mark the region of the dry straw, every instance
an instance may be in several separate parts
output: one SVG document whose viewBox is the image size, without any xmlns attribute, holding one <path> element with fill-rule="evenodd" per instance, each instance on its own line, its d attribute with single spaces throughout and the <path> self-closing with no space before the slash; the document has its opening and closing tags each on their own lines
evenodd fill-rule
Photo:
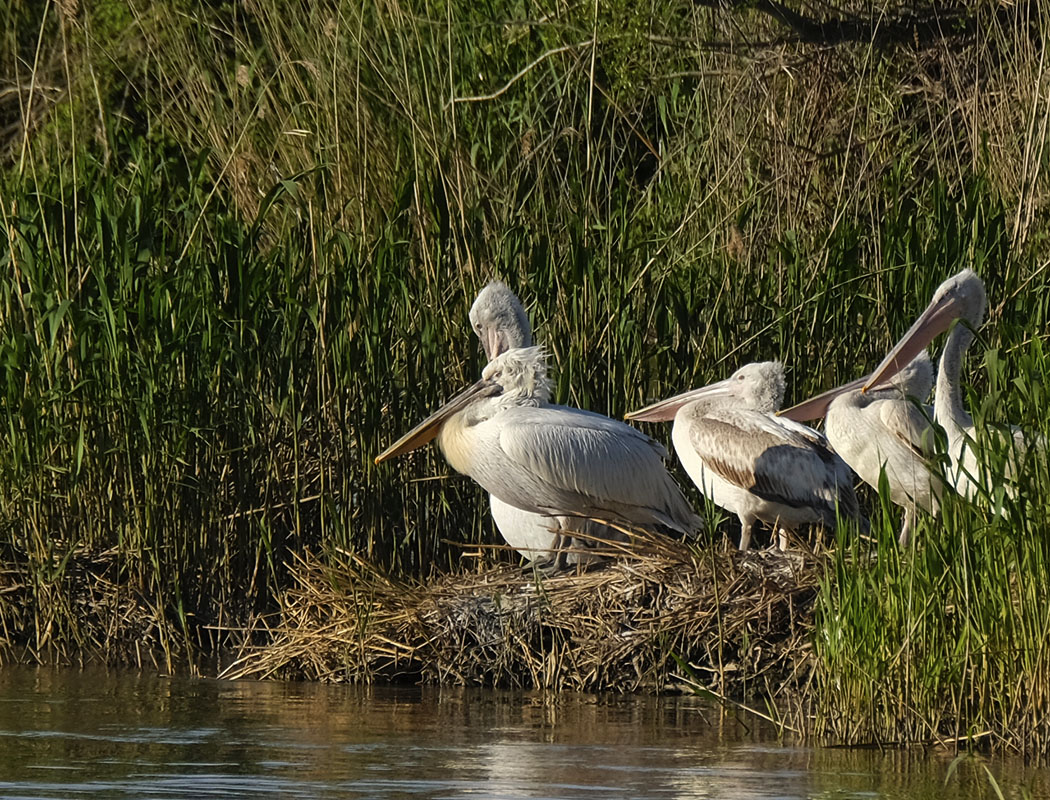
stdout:
<svg viewBox="0 0 1050 800">
<path fill-rule="evenodd" d="M 550 576 L 501 562 L 466 574 L 445 575 L 425 584 L 392 580 L 350 553 L 330 558 L 330 564 L 309 555 L 291 567 L 295 586 L 282 594 L 280 617 L 267 632 L 265 644 L 247 649 L 225 672 L 225 677 L 275 677 L 338 681 L 392 680 L 583 691 L 662 691 L 696 683 L 720 695 L 745 695 L 752 684 L 775 696 L 777 686 L 794 686 L 808 674 L 813 605 L 821 572 L 819 561 L 809 556 L 768 552 L 739 553 L 693 547 L 668 540 L 654 544 L 642 559 L 621 555 L 587 570 Z"/>
</svg>

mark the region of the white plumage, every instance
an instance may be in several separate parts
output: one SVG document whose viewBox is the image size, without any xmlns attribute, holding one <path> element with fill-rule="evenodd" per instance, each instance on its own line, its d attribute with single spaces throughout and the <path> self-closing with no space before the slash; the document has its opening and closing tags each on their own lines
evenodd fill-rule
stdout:
<svg viewBox="0 0 1050 800">
<path fill-rule="evenodd" d="M 486 285 L 477 296 L 469 312 L 471 326 L 480 341 L 489 362 L 507 350 L 533 346 L 531 327 L 524 309 L 516 295 L 503 282 L 493 281 Z M 532 513 L 513 506 L 490 494 L 490 511 L 497 528 L 506 543 L 529 561 L 550 559 L 555 555 L 552 551 L 559 543 L 557 523 L 548 516 Z M 574 531 L 582 536 L 573 540 L 572 552 L 567 554 L 566 563 L 586 563 L 597 557 L 584 551 L 599 541 L 622 541 L 626 538 L 620 532 L 590 520 L 580 519 L 574 521 Z"/>
<path fill-rule="evenodd" d="M 935 436 L 930 423 L 930 414 L 918 406 L 929 394 L 933 384 L 933 367 L 924 349 L 909 365 L 890 382 L 868 392 L 861 391 L 867 377 L 836 388 L 781 412 L 781 416 L 802 422 L 826 416 L 825 434 L 832 447 L 863 481 L 877 489 L 884 473 L 891 500 L 905 509 L 904 521 L 899 539 L 902 546 L 908 544 L 917 508 L 936 515 L 944 483 L 930 470 L 930 460 L 934 453 Z"/>
<path fill-rule="evenodd" d="M 790 531 L 805 523 L 835 527 L 837 510 L 844 517 L 860 518 L 850 470 L 830 449 L 822 435 L 803 425 L 773 416 L 783 398 L 783 366 L 777 362 L 764 362 L 743 366 L 727 380 L 687 392 L 628 415 L 628 419 L 656 421 L 674 418 L 672 438 L 677 454 L 693 481 L 710 500 L 737 515 L 742 527 L 740 550 L 748 548 L 753 523 L 757 520 Z"/>
<path fill-rule="evenodd" d="M 941 333 L 951 328 L 939 364 L 934 403 L 934 418 L 943 428 L 947 437 L 949 464 L 945 479 L 961 495 L 971 502 L 980 495 L 992 496 L 1001 485 L 1010 496 L 1017 492 L 1012 480 L 1027 449 L 1024 432 L 1018 427 L 981 429 L 979 437 L 972 418 L 963 405 L 960 378 L 962 361 L 974 338 L 974 332 L 983 322 L 987 301 L 983 282 L 971 269 L 965 269 L 941 284 L 923 313 L 872 374 L 865 387 L 866 392 L 890 378 Z M 999 438 L 997 446 L 1007 454 L 1007 462 L 993 472 L 981 457 L 982 448 L 992 444 L 991 437 Z M 964 321 L 951 327 L 957 320 Z"/>
<path fill-rule="evenodd" d="M 484 369 L 481 379 L 395 443 L 376 459 L 376 463 L 425 444 L 436 435 L 450 466 L 469 476 L 500 500 L 517 508 L 556 519 L 561 536 L 568 536 L 582 517 L 624 524 L 694 534 L 702 525 L 663 465 L 667 453 L 661 445 L 627 425 L 603 416 L 550 403 L 544 356 L 538 347 L 512 349 L 493 359 Z"/>
</svg>

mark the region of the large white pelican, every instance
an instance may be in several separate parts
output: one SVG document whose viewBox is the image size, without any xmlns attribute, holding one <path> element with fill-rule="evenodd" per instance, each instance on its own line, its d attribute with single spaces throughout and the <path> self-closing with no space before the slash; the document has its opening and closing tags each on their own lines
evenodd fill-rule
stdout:
<svg viewBox="0 0 1050 800">
<path fill-rule="evenodd" d="M 492 281 L 481 290 L 468 313 L 472 328 L 478 337 L 489 362 L 507 350 L 533 346 L 531 326 L 525 311 L 517 296 L 502 282 Z M 550 516 L 529 512 L 502 501 L 494 494 L 490 494 L 490 511 L 497 528 L 507 544 L 528 560 L 554 558 L 552 551 L 558 544 L 557 526 Z M 569 564 L 590 560 L 589 555 L 580 551 L 599 541 L 621 541 L 626 538 L 619 532 L 589 520 L 574 520 L 574 529 L 584 535 L 582 539 L 574 540 L 572 551 L 566 559 Z"/>
<path fill-rule="evenodd" d="M 927 351 L 923 351 L 890 381 L 866 392 L 861 389 L 868 381 L 868 375 L 779 412 L 781 416 L 800 422 L 826 417 L 825 434 L 833 449 L 856 473 L 861 479 L 877 490 L 881 476 L 885 475 L 891 501 L 905 508 L 904 520 L 899 538 L 902 547 L 909 543 L 917 508 L 934 515 L 938 511 L 943 483 L 930 469 L 930 460 L 934 455 L 935 439 L 929 416 L 918 404 L 928 397 L 934 383 L 934 370 Z"/>
<path fill-rule="evenodd" d="M 597 414 L 550 404 L 545 357 L 539 347 L 511 349 L 489 362 L 477 383 L 466 389 L 380 454 L 376 463 L 420 447 L 436 437 L 451 467 L 475 480 L 490 493 L 514 507 L 554 518 L 560 539 L 570 538 L 582 517 L 653 529 L 665 529 L 684 534 L 696 533 L 703 526 L 663 465 L 667 452 L 660 444 L 624 423 Z M 564 566 L 561 540 L 555 566 Z"/>
<path fill-rule="evenodd" d="M 1023 431 L 1013 426 L 1001 444 L 1009 449 L 1005 475 L 993 475 L 981 462 L 973 419 L 963 406 L 960 379 L 962 361 L 974 338 L 974 332 L 983 322 L 987 302 L 984 284 L 972 269 L 965 269 L 940 285 L 927 308 L 871 375 L 864 387 L 864 392 L 883 383 L 907 364 L 937 336 L 949 328 L 957 320 L 946 341 L 939 364 L 934 403 L 934 416 L 947 435 L 949 463 L 947 481 L 961 495 L 971 502 L 979 495 L 991 496 L 1001 484 L 1011 495 L 1015 491 L 1010 480 L 1026 447 Z M 982 431 L 982 444 L 990 442 L 984 435 L 995 435 L 995 428 Z"/>
<path fill-rule="evenodd" d="M 778 362 L 761 362 L 743 366 L 726 380 L 667 399 L 626 415 L 631 420 L 656 421 L 674 420 L 672 440 L 682 464 L 700 490 L 716 504 L 738 515 L 741 525 L 740 550 L 748 549 L 753 524 L 757 519 L 779 529 L 781 550 L 785 545 L 784 530 L 793 530 L 802 524 L 818 524 L 834 528 L 837 514 L 861 520 L 849 467 L 828 447 L 824 436 L 802 424 L 774 416 L 782 401 L 784 390 L 783 366 Z"/>
</svg>

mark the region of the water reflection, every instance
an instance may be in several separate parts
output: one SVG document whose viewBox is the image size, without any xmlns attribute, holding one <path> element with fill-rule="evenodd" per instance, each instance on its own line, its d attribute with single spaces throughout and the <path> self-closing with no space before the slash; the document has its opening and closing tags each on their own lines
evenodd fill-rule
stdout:
<svg viewBox="0 0 1050 800">
<path fill-rule="evenodd" d="M 994 796 L 981 765 L 969 761 L 945 784 L 949 758 L 910 753 L 801 748 L 778 745 L 770 729 L 730 717 L 691 698 L 632 698 L 561 695 L 552 700 L 533 695 L 462 690 L 362 688 L 282 683 L 225 682 L 74 671 L 0 669 L 0 796 L 14 798 L 105 797 L 482 798 L 965 798 Z M 988 763 L 1009 797 L 1050 796 L 1048 773 L 1008 763 Z"/>
</svg>

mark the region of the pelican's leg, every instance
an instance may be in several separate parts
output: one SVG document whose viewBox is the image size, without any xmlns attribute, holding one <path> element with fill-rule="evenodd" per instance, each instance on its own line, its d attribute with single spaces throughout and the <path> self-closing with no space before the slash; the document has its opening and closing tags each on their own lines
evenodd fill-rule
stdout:
<svg viewBox="0 0 1050 800">
<path fill-rule="evenodd" d="M 538 569 L 542 571 L 547 565 L 551 563 L 552 558 L 549 552 L 530 551 L 530 555 L 526 557 L 525 561 L 521 566 L 522 572 L 529 573 Z"/>
<path fill-rule="evenodd" d="M 547 575 L 552 574 L 564 568 L 566 554 L 559 552 L 563 549 L 566 538 L 563 532 L 563 526 L 561 520 L 556 517 L 550 518 L 551 525 L 548 529 L 552 536 L 550 547 L 545 551 L 535 550 L 536 555 L 525 568 Z"/>
<path fill-rule="evenodd" d="M 911 540 L 911 530 L 914 524 L 915 515 L 915 511 L 914 507 L 910 506 L 905 508 L 903 525 L 899 537 L 899 544 L 901 548 L 906 548 L 909 544 Z"/>
<path fill-rule="evenodd" d="M 568 568 L 568 555 L 565 551 L 570 545 L 572 541 L 571 535 L 567 531 L 567 520 L 556 516 L 555 521 L 558 526 L 552 545 L 552 567 L 551 572 L 558 572 Z"/>
<path fill-rule="evenodd" d="M 567 569 L 568 565 L 568 554 L 564 551 L 571 546 L 572 538 L 566 534 L 562 533 L 556 539 L 555 547 L 557 551 L 554 561 L 554 571 L 557 572 Z"/>
<path fill-rule="evenodd" d="M 546 576 L 551 575 L 564 569 L 566 565 L 565 558 L 566 553 L 562 553 L 564 535 L 557 533 L 545 558 L 539 557 L 527 564 L 524 569 L 540 573 Z"/>
<path fill-rule="evenodd" d="M 741 532 L 739 544 L 739 550 L 743 552 L 748 550 L 755 518 L 748 515 L 740 514 L 739 518 L 741 525 Z"/>
</svg>

